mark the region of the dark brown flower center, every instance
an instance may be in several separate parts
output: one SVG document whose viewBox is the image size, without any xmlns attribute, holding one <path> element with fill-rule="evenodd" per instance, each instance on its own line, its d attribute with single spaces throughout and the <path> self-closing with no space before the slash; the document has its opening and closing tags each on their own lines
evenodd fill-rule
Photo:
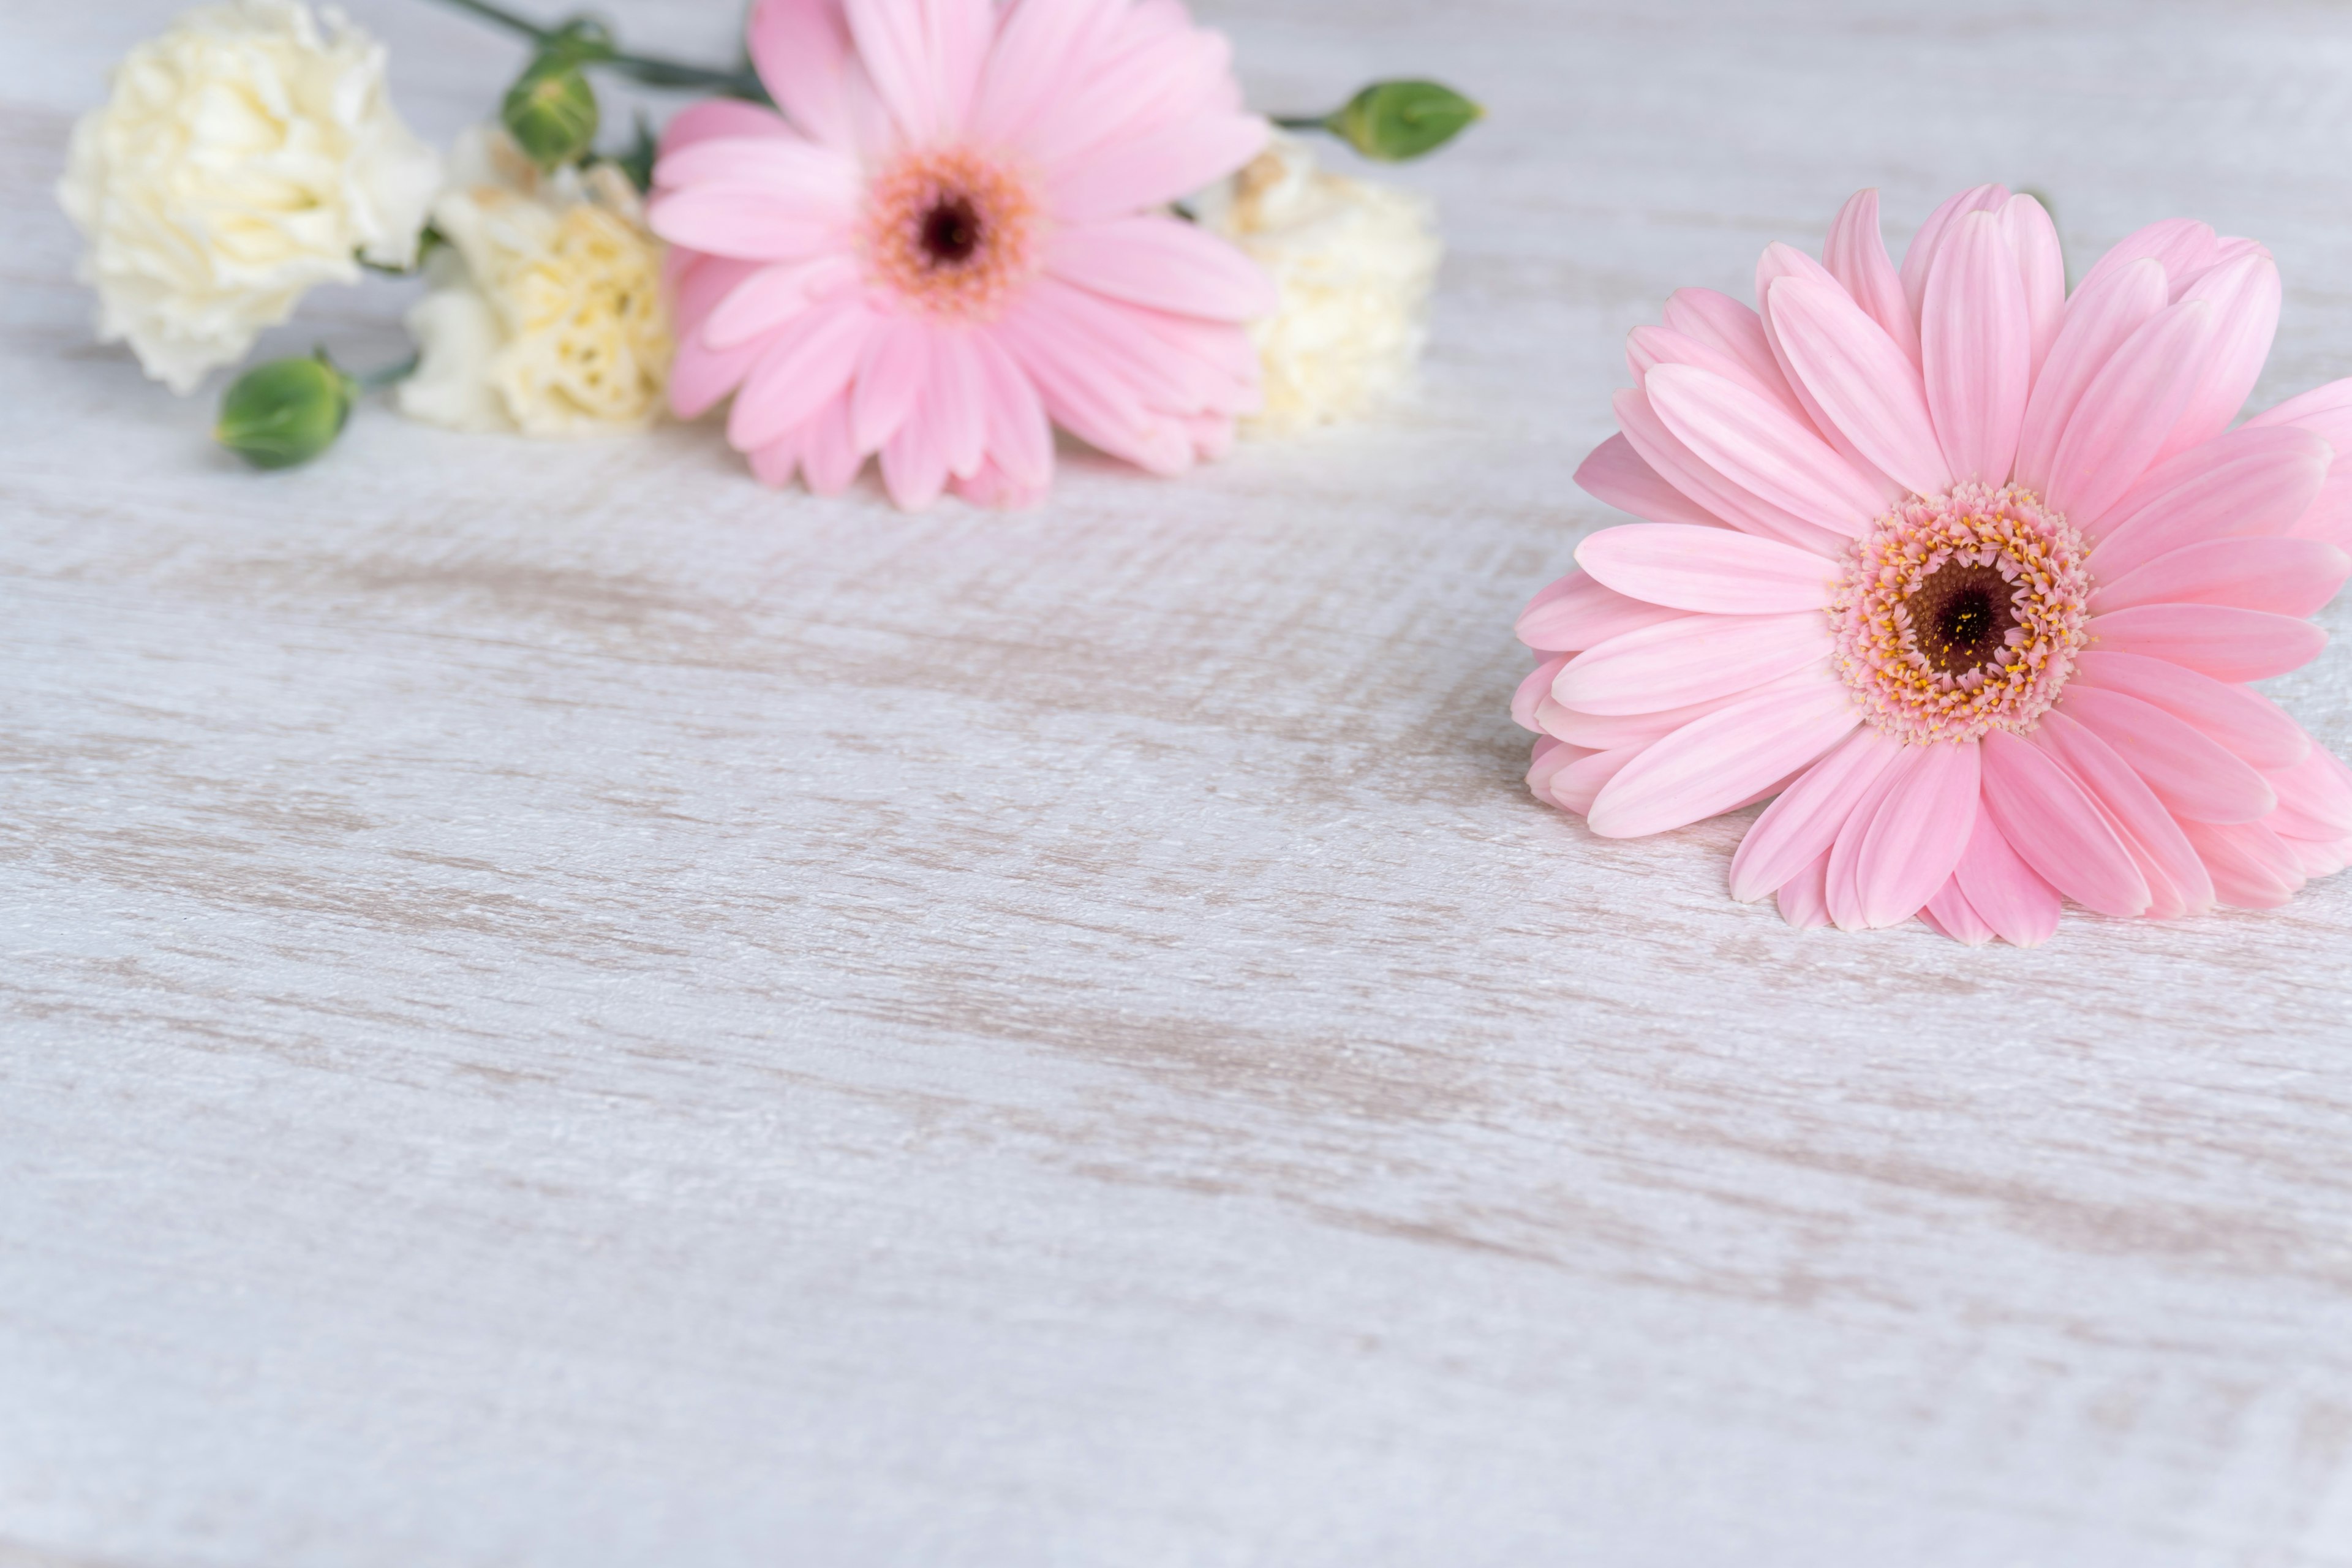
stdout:
<svg viewBox="0 0 2352 1568">
<path fill-rule="evenodd" d="M 979 247 L 983 235 L 981 218 L 973 205 L 962 195 L 949 195 L 939 201 L 925 213 L 921 221 L 920 244 L 925 258 L 936 266 L 956 267 L 969 260 Z"/>
<path fill-rule="evenodd" d="M 1949 560 L 1922 582 L 1906 604 L 1920 655 L 1939 674 L 1959 675 L 1991 663 L 2006 644 L 2006 634 L 2019 623 L 2012 607 L 2013 587 L 1995 567 Z"/>
</svg>

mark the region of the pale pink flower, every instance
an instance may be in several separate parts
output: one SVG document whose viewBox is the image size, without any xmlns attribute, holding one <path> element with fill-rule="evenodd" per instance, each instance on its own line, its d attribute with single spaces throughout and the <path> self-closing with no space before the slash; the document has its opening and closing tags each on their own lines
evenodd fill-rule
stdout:
<svg viewBox="0 0 2352 1568">
<path fill-rule="evenodd" d="M 747 26 L 751 58 L 783 113 L 728 100 L 700 104 L 676 117 L 663 137 L 648 221 L 672 246 L 678 352 L 670 384 L 676 411 L 691 418 L 734 393 L 727 436 L 764 481 L 838 492 L 877 452 L 888 492 L 904 508 L 925 507 L 949 485 L 984 503 L 1013 504 L 1042 495 L 1053 473 L 1051 421 L 1109 454 L 1168 474 L 1226 448 L 1235 415 L 1255 407 L 1259 367 L 1241 323 L 1274 308 L 1271 281 L 1234 248 L 1164 209 L 1254 157 L 1269 131 L 1243 107 L 1223 38 L 1195 27 L 1173 0 L 761 0 Z"/>
<path fill-rule="evenodd" d="M 2067 298 L 2055 230 L 2032 197 L 1983 185 L 1937 208 L 1895 269 L 1879 238 L 1876 193 L 1855 195 L 1832 226 L 1822 264 L 1784 243 L 1768 247 L 1758 268 L 1758 311 L 1716 291 L 1684 289 L 1628 346 L 1636 387 L 1617 395 L 1618 426 L 1576 476 L 1599 499 L 1649 521 L 1589 535 L 1572 573 L 1536 597 L 1517 630 L 1545 658 L 1517 694 L 1515 716 L 1538 731 L 1528 786 L 1609 837 L 1654 834 L 1778 795 L 1746 835 L 1729 873 L 1736 899 L 1774 894 L 1792 924 L 1882 928 L 1917 917 L 1959 941 L 2039 943 L 2055 929 L 2062 896 L 2105 915 L 2174 918 L 2221 906 L 2271 907 L 2352 858 L 2352 773 L 2249 684 L 2303 666 L 2326 641 L 2310 621 L 2352 569 L 2352 380 L 2336 382 L 2229 428 L 2264 363 L 2280 310 L 2279 274 L 2263 247 L 2185 219 L 2155 224 L 2117 244 Z"/>
</svg>

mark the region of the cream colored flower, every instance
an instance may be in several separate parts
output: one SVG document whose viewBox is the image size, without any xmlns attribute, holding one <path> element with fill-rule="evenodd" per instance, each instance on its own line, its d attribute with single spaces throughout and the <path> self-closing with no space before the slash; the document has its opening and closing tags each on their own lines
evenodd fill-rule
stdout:
<svg viewBox="0 0 2352 1568">
<path fill-rule="evenodd" d="M 331 10 L 317 17 L 300 0 L 241 0 L 189 11 L 167 32 L 135 47 L 113 74 L 109 101 L 77 123 L 58 200 L 89 241 L 79 277 L 98 290 L 100 341 L 128 341 L 147 374 L 186 395 L 213 369 L 237 362 L 263 329 L 287 320 L 309 288 L 359 279 L 359 258 L 396 268 L 412 264 L 426 205 L 438 182 L 437 159 L 396 117 L 384 85 L 384 48 Z"/>
<path fill-rule="evenodd" d="M 450 243 L 429 265 L 436 286 L 411 312 L 406 322 L 421 351 L 420 369 L 398 389 L 398 406 L 412 417 L 456 428 L 556 437 L 645 426 L 659 411 L 674 346 L 662 286 L 660 245 L 644 226 L 639 197 L 620 171 L 605 163 L 543 177 L 500 129 L 467 132 L 453 153 L 454 183 L 433 205 L 434 226 Z"/>
<path fill-rule="evenodd" d="M 1361 414 L 1406 381 L 1425 343 L 1425 309 L 1443 252 L 1430 202 L 1415 193 L 1319 170 L 1306 141 L 1278 133 L 1265 153 L 1196 204 L 1203 226 L 1231 239 L 1272 274 L 1281 289 L 1278 312 L 1251 328 L 1263 366 L 1265 407 L 1249 424 L 1254 430 L 1285 432 Z"/>
</svg>

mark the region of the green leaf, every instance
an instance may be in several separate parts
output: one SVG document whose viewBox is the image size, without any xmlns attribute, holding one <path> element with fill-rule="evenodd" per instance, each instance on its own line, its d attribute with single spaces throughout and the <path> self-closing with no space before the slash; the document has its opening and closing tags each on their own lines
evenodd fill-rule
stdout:
<svg viewBox="0 0 2352 1568">
<path fill-rule="evenodd" d="M 1377 82 L 1363 89 L 1343 108 L 1325 121 L 1326 127 L 1369 158 L 1394 162 L 1420 158 L 1442 146 L 1485 115 L 1482 107 L 1448 87 L 1431 81 L 1403 79 Z"/>
</svg>

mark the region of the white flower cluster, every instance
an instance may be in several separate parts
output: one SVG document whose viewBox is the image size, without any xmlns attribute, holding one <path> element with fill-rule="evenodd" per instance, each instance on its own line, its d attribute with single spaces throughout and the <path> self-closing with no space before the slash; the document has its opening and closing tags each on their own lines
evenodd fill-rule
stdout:
<svg viewBox="0 0 2352 1568">
<path fill-rule="evenodd" d="M 1281 289 L 1279 311 L 1251 329 L 1263 367 L 1265 404 L 1252 428 L 1274 432 L 1291 431 L 1362 414 L 1405 384 L 1426 342 L 1425 310 L 1443 253 L 1431 203 L 1415 193 L 1323 171 L 1305 141 L 1277 132 L 1266 152 L 1195 204 L 1202 226 L 1231 239 L 1272 274 Z"/>
<path fill-rule="evenodd" d="M 454 428 L 555 437 L 644 426 L 658 413 L 673 348 L 657 242 L 643 225 L 640 198 L 617 168 L 604 163 L 543 175 L 500 129 L 467 132 L 452 153 L 452 183 L 433 205 L 434 226 L 449 243 L 428 263 L 436 286 L 406 318 L 423 356 L 418 370 L 397 392 L 398 405 L 409 416 Z"/>
<path fill-rule="evenodd" d="M 79 277 L 98 290 L 100 340 L 128 341 L 147 374 L 185 395 L 210 371 L 242 359 L 261 330 L 287 320 L 304 292 L 321 283 L 356 281 L 362 260 L 398 268 L 413 264 L 425 210 L 438 183 L 438 160 L 397 118 L 385 90 L 383 48 L 331 10 L 321 20 L 297 0 L 236 0 L 187 12 L 170 31 L 134 48 L 114 74 L 109 102 L 77 123 L 58 199 L 89 241 Z"/>
</svg>

